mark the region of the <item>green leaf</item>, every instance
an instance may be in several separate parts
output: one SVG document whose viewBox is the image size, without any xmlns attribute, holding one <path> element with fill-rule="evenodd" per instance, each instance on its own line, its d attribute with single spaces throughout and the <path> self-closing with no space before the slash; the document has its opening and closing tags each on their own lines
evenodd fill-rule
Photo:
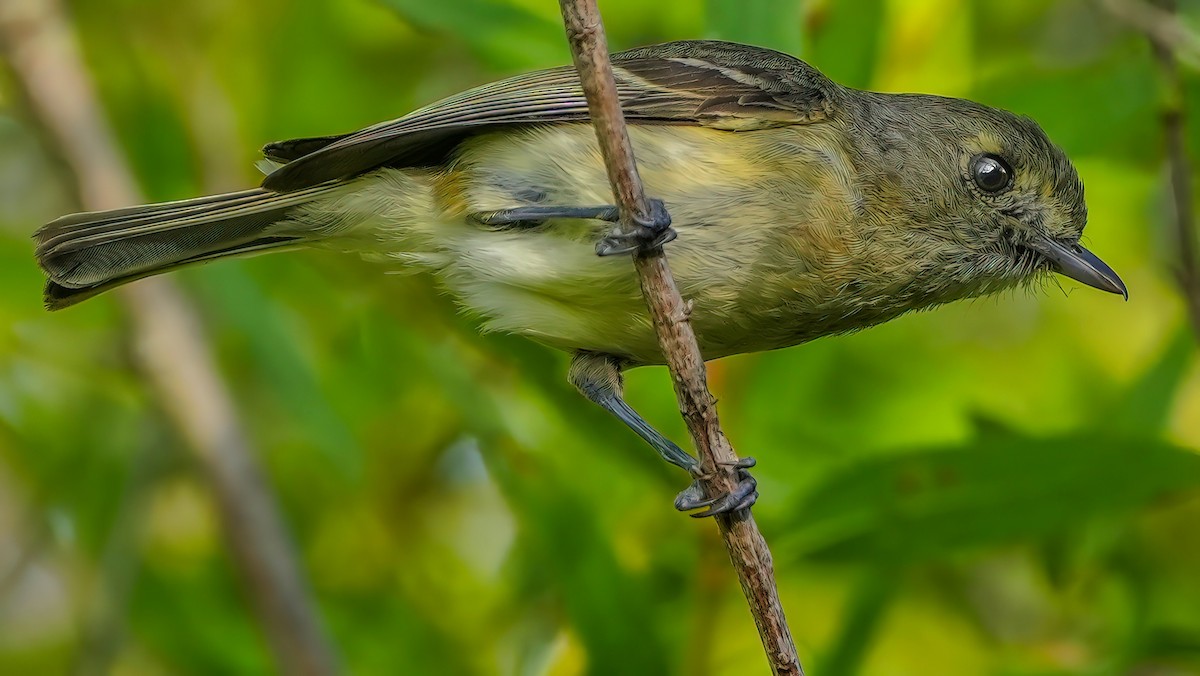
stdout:
<svg viewBox="0 0 1200 676">
<path fill-rule="evenodd" d="M 1128 387 L 1125 395 L 1114 410 L 1104 417 L 1105 427 L 1127 433 L 1158 433 L 1165 427 L 1174 404 L 1176 394 L 1187 375 L 1189 365 L 1195 352 L 1195 340 L 1190 331 L 1181 326 L 1160 357 L 1150 368 Z"/>
<path fill-rule="evenodd" d="M 563 29 L 557 21 L 501 0 L 383 0 L 384 4 L 398 13 L 402 18 L 423 30 L 462 39 L 472 51 L 492 64 L 511 69 L 543 67 L 552 63 L 569 63 L 569 55 Z"/>
<path fill-rule="evenodd" d="M 634 576 L 620 566 L 612 547 L 612 537 L 604 532 L 592 508 L 574 496 L 569 485 L 526 468 L 513 467 L 508 456 L 514 455 L 510 446 L 509 453 L 500 453 L 498 447 L 485 454 L 490 470 L 500 486 L 522 530 L 517 545 L 521 594 L 526 605 L 548 591 L 562 607 L 586 649 L 589 674 L 670 674 L 662 642 L 655 627 L 652 600 L 654 590 L 646 580 Z M 499 446 L 509 444 L 493 439 Z"/>
<path fill-rule="evenodd" d="M 709 37 L 772 48 L 791 54 L 799 54 L 803 46 L 802 23 L 802 3 L 797 0 L 708 0 L 706 4 L 708 32 Z"/>
<path fill-rule="evenodd" d="M 856 0 L 849 2 L 824 2 L 819 9 L 813 11 L 810 26 L 808 58 L 812 64 L 828 76 L 843 85 L 860 88 L 869 87 L 873 77 L 884 27 L 885 11 L 883 0 Z"/>
<path fill-rule="evenodd" d="M 914 561 L 959 550 L 1039 537 L 1073 528 L 1095 517 L 1134 510 L 1170 492 L 1200 487 L 1200 455 L 1160 441 L 1084 434 L 1049 439 L 993 438 L 959 449 L 926 451 L 868 460 L 831 478 L 812 492 L 794 512 L 799 528 L 791 544 L 804 554 L 821 558 L 877 560 L 882 557 Z"/>
<path fill-rule="evenodd" d="M 1034 117 L 1051 138 L 1074 158 L 1095 155 L 1121 161 L 1157 161 L 1159 151 L 1156 143 L 1149 143 L 1145 130 L 1156 127 L 1155 93 L 1150 65 L 1143 55 L 1143 46 L 1139 43 L 1129 47 L 1122 45 L 1100 61 L 1074 67 L 1034 68 L 1032 64 L 1024 68 L 1013 68 L 982 78 L 973 97 L 983 103 Z M 1089 105 L 1087 119 L 1081 120 L 1072 101 L 1088 101 Z M 1121 96 L 1113 96 L 1114 91 L 1122 92 Z"/>
<path fill-rule="evenodd" d="M 245 340 L 253 365 L 263 371 L 271 386 L 271 391 L 294 416 L 294 423 L 305 430 L 307 439 L 347 478 L 354 480 L 361 478 L 363 450 L 348 427 L 334 409 L 311 366 L 300 352 L 294 325 L 290 324 L 279 306 L 269 300 L 251 277 L 243 272 L 237 262 L 221 266 L 220 272 L 210 269 L 204 274 L 189 275 L 201 289 L 209 309 L 222 324 L 232 329 Z"/>
<path fill-rule="evenodd" d="M 837 638 L 833 643 L 821 665 L 821 672 L 829 676 L 840 676 L 860 673 L 862 662 L 893 600 L 900 585 L 900 577 L 891 562 L 882 562 L 866 571 L 864 578 L 859 582 L 850 600 Z"/>
<path fill-rule="evenodd" d="M 269 674 L 270 657 L 265 648 L 263 636 L 237 587 L 237 579 L 223 561 L 207 561 L 188 576 L 167 576 L 153 567 L 147 568 L 140 577 L 131 602 L 132 632 L 138 640 L 166 659 L 171 671 L 178 673 L 218 673 Z M 171 617 L 171 622 L 163 622 L 163 617 Z"/>
</svg>

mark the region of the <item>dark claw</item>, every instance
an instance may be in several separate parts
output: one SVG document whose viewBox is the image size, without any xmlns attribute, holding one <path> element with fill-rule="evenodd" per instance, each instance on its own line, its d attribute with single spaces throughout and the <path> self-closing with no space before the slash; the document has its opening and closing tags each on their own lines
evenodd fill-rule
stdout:
<svg viewBox="0 0 1200 676">
<path fill-rule="evenodd" d="M 752 489 L 742 496 L 740 490 L 731 493 L 704 511 L 690 514 L 691 518 L 704 518 L 728 513 L 732 513 L 752 507 L 756 502 L 759 495 L 757 491 Z"/>
<path fill-rule="evenodd" d="M 712 501 L 706 499 L 703 488 L 698 480 L 694 480 L 689 486 L 678 494 L 674 503 L 675 507 L 678 511 L 685 512 L 700 508 L 712 503 Z"/>
<path fill-rule="evenodd" d="M 699 477 L 676 497 L 675 506 L 679 511 L 687 511 L 707 507 L 704 511 L 691 514 L 693 518 L 703 518 L 750 508 L 758 499 L 757 482 L 747 470 L 755 465 L 754 458 L 742 458 L 732 465 L 737 469 L 738 485 L 728 493 L 710 498 L 706 496 Z"/>
<path fill-rule="evenodd" d="M 756 466 L 756 460 L 752 457 L 742 457 L 730 465 L 738 469 L 748 469 Z"/>
<path fill-rule="evenodd" d="M 602 239 L 596 244 L 596 253 L 600 256 L 608 256 L 632 253 L 636 251 L 652 250 L 672 241 L 677 237 L 676 231 L 671 228 L 671 219 L 663 202 L 658 199 L 649 199 L 650 213 L 648 218 L 637 220 L 635 229 L 629 233 L 617 232 Z"/>
</svg>

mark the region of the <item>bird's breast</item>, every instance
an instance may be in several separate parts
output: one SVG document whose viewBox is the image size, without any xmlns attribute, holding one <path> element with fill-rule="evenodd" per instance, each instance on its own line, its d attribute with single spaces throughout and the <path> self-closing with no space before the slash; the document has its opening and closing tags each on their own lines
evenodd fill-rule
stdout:
<svg viewBox="0 0 1200 676">
<path fill-rule="evenodd" d="M 782 347 L 845 329 L 850 316 L 862 322 L 892 314 L 892 308 L 871 308 L 879 271 L 902 274 L 903 255 L 880 261 L 874 253 L 882 235 L 866 216 L 855 172 L 834 126 L 818 125 L 735 133 L 687 126 L 633 125 L 630 130 L 638 166 L 648 196 L 664 200 L 680 237 L 667 247 L 668 260 L 683 295 L 695 303 L 693 321 L 707 358 Z M 560 348 L 604 351 L 651 364 L 661 359 L 629 257 L 598 258 L 593 244 L 613 227 L 601 221 L 555 220 L 523 227 L 489 228 L 469 224 L 465 214 L 536 205 L 585 206 L 612 204 L 613 198 L 590 125 L 560 124 L 491 133 L 467 141 L 441 180 L 442 231 L 433 241 L 443 250 L 438 275 L 468 309 L 485 317 L 488 328 L 519 333 Z"/>
</svg>

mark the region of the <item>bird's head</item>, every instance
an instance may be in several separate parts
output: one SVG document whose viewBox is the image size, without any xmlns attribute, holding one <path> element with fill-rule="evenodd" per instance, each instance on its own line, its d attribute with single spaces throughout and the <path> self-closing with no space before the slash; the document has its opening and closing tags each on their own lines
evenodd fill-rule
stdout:
<svg viewBox="0 0 1200 676">
<path fill-rule="evenodd" d="M 954 257 L 958 275 L 983 292 L 1037 279 L 1047 272 L 1058 273 L 1092 287 L 1129 297 L 1124 283 L 1111 268 L 1079 243 L 1088 218 L 1083 186 L 1076 169 L 1061 148 L 1052 143 L 1040 126 L 1031 119 L 964 100 L 920 95 L 874 95 L 870 120 L 881 120 L 885 123 L 868 125 L 893 182 L 900 182 L 911 218 L 932 239 L 943 241 L 946 254 Z"/>
</svg>

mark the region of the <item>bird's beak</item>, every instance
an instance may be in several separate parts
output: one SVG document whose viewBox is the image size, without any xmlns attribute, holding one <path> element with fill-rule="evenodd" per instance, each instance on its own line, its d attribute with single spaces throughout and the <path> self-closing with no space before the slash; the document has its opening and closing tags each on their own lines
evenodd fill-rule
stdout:
<svg viewBox="0 0 1200 676">
<path fill-rule="evenodd" d="M 1029 242 L 1028 246 L 1046 258 L 1054 271 L 1099 290 L 1121 295 L 1128 301 L 1128 289 L 1118 275 L 1106 264 L 1095 255 L 1077 243 L 1066 243 L 1051 238 L 1039 237 Z"/>
</svg>

